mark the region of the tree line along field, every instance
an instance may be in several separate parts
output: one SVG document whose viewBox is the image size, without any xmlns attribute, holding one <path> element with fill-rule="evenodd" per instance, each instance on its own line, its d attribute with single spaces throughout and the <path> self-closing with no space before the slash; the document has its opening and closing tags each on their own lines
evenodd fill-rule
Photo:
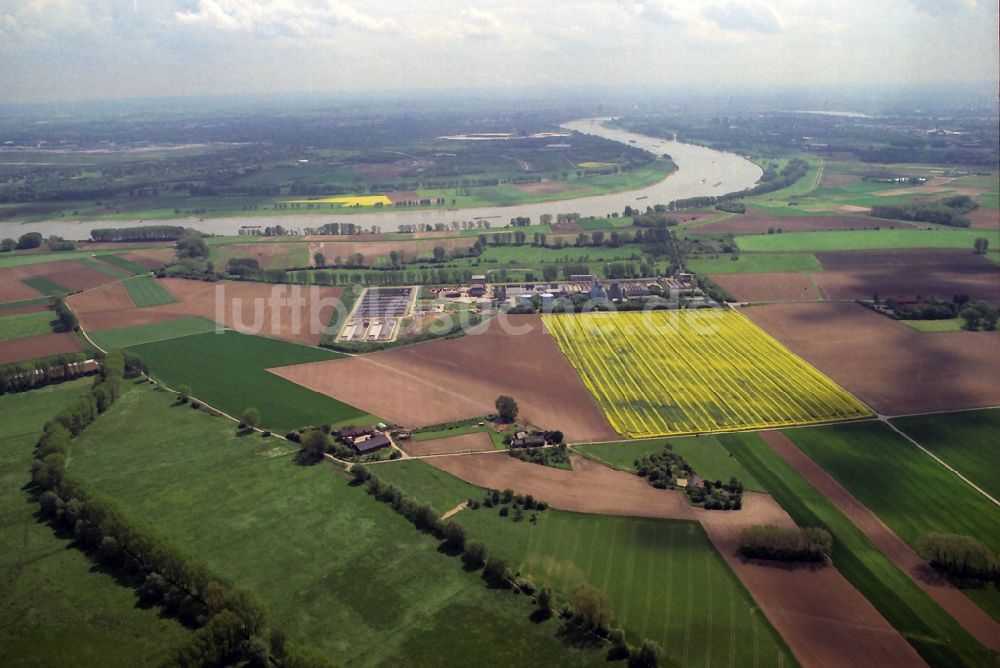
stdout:
<svg viewBox="0 0 1000 668">
<path fill-rule="evenodd" d="M 575 585 L 585 582 L 606 593 L 611 600 L 615 624 L 624 628 L 630 641 L 637 643 L 643 638 L 655 640 L 664 648 L 668 665 L 745 665 L 796 666 L 797 662 L 696 522 L 581 514 L 550 509 L 538 514 L 537 522 L 514 522 L 498 515 L 496 508 L 483 507 L 454 514 L 452 519 L 465 527 L 469 535 L 506 559 L 515 570 L 538 586 L 554 588 L 557 598 L 565 598 Z M 468 498 L 481 499 L 486 491 L 418 461 L 399 461 L 373 467 L 373 473 L 440 510 L 447 509 Z"/>
<path fill-rule="evenodd" d="M 985 409 L 946 414 L 906 417 L 893 419 L 892 424 L 903 431 L 995 498 L 1000 498 L 1000 448 L 995 447 L 994 441 L 1000 432 L 1000 409 Z"/>
<path fill-rule="evenodd" d="M 138 519 L 155 517 L 158 532 L 211 569 L 258 596 L 289 639 L 316 645 L 339 663 L 364 666 L 415 665 L 460 665 L 473 655 L 486 664 L 603 666 L 605 651 L 562 643 L 557 637 L 558 621 L 531 622 L 531 600 L 488 589 L 477 574 L 466 571 L 458 559 L 439 552 L 437 539 L 420 532 L 387 505 L 379 502 L 330 465 L 301 466 L 295 462 L 296 445 L 258 435 L 236 436 L 232 422 L 174 403 L 174 396 L 139 381 L 72 443 L 73 472 L 91 481 Z"/>
<path fill-rule="evenodd" d="M 184 386 L 190 387 L 192 395 L 231 415 L 238 416 L 248 408 L 253 407 L 259 410 L 262 427 L 283 432 L 310 425 L 371 422 L 380 420 L 348 405 L 290 382 L 266 371 L 270 368 L 343 358 L 341 354 L 273 339 L 243 334 L 228 330 L 222 333 L 214 332 L 188 335 L 128 347 L 148 364 L 152 376 L 174 389 Z"/>
<path fill-rule="evenodd" d="M 4 420 L 4 430 L 0 437 L 0 538 L 5 546 L 0 555 L 3 585 L 0 589 L 0 664 L 7 666 L 58 665 L 127 667 L 157 664 L 168 649 L 182 641 L 190 632 L 175 620 L 161 616 L 158 610 L 138 605 L 134 592 L 112 575 L 97 567 L 73 545 L 71 538 L 57 534 L 35 517 L 37 503 L 26 488 L 36 441 L 43 424 L 89 390 L 91 379 L 81 379 L 21 393 L 0 395 L 0 413 Z"/>
<path fill-rule="evenodd" d="M 747 435 L 737 441 L 725 442 L 726 447 L 792 517 L 799 526 L 827 528 L 834 540 L 832 563 L 876 608 L 903 636 L 930 666 L 989 666 L 995 662 L 995 656 L 967 632 L 906 574 L 901 571 L 842 513 L 821 493 L 787 463 L 757 435 Z"/>
<path fill-rule="evenodd" d="M 731 311 L 688 310 L 635 313 L 594 313 L 577 316 L 545 315 L 543 321 L 617 432 L 632 438 L 769 427 L 863 418 L 871 415 L 870 410 L 740 315 Z"/>
</svg>

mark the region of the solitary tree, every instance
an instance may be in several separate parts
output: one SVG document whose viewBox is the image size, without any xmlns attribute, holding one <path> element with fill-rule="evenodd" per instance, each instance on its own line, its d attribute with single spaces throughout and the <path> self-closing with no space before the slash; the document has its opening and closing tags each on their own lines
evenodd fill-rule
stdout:
<svg viewBox="0 0 1000 668">
<path fill-rule="evenodd" d="M 302 453 L 311 461 L 319 461 L 325 454 L 330 443 L 329 438 L 325 433 L 318 429 L 314 429 L 303 434 L 300 440 Z"/>
<path fill-rule="evenodd" d="M 986 254 L 989 244 L 988 238 L 979 237 L 975 239 L 974 244 L 974 251 L 978 254 Z"/>
<path fill-rule="evenodd" d="M 650 640 L 643 640 L 642 644 L 636 653 L 632 664 L 638 668 L 657 668 L 660 656 L 662 655 L 662 650 L 657 642 Z"/>
<path fill-rule="evenodd" d="M 326 260 L 325 255 L 321 252 L 316 252 L 313 257 L 314 261 L 314 266 L 321 267 L 326 265 Z"/>
<path fill-rule="evenodd" d="M 189 400 L 191 391 L 189 387 L 185 385 L 180 385 L 177 390 L 178 394 L 178 398 L 181 403 L 185 403 Z"/>
<path fill-rule="evenodd" d="M 590 627 L 605 627 L 609 625 L 612 619 L 612 605 L 609 597 L 603 592 L 585 583 L 580 583 L 570 591 L 570 601 L 577 618 L 584 625 Z"/>
<path fill-rule="evenodd" d="M 537 593 L 537 604 L 540 614 L 546 618 L 551 615 L 552 599 L 551 589 L 544 587 Z"/>
<path fill-rule="evenodd" d="M 499 419 L 505 422 L 512 422 L 517 418 L 519 411 L 517 402 L 511 397 L 507 395 L 501 395 L 495 400 L 495 405 Z"/>
<path fill-rule="evenodd" d="M 433 249 L 433 257 L 435 262 L 443 262 L 446 258 L 446 249 L 441 246 L 435 246 Z"/>
<path fill-rule="evenodd" d="M 258 409 L 251 407 L 244 411 L 241 417 L 241 422 L 247 427 L 252 429 L 258 427 L 260 419 Z"/>
</svg>

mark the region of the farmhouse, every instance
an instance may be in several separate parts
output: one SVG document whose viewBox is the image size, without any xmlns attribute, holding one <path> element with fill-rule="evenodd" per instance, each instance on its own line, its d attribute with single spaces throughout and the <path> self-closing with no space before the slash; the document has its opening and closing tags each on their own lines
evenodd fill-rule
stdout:
<svg viewBox="0 0 1000 668">
<path fill-rule="evenodd" d="M 359 455 L 369 454 L 390 445 L 390 440 L 384 435 L 380 433 L 376 433 L 365 437 L 359 438 L 352 441 L 351 445 Z"/>
</svg>

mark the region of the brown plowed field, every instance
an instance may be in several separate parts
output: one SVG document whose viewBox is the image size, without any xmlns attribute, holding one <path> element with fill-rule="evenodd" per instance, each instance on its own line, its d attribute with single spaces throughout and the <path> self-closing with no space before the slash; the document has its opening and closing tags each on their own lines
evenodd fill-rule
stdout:
<svg viewBox="0 0 1000 668">
<path fill-rule="evenodd" d="M 143 250 L 132 252 L 124 253 L 119 256 L 124 259 L 147 267 L 151 269 L 157 269 L 173 260 L 175 256 L 175 252 L 172 248 L 160 248 Z"/>
<path fill-rule="evenodd" d="M 484 431 L 456 436 L 419 442 L 411 440 L 404 440 L 399 443 L 405 452 L 414 456 L 450 454 L 469 452 L 490 451 L 494 449 L 489 436 Z"/>
<path fill-rule="evenodd" d="M 430 458 L 427 463 L 474 484 L 495 489 L 511 488 L 547 501 L 555 508 L 576 512 L 696 520 L 702 524 L 711 540 L 754 598 L 802 665 L 841 668 L 845 666 L 925 666 L 915 651 L 834 567 L 784 568 L 743 558 L 738 554 L 739 533 L 747 525 L 762 523 L 793 527 L 793 520 L 767 495 L 746 492 L 742 511 L 703 511 L 692 508 L 679 492 L 654 489 L 639 477 L 618 471 L 574 455 L 572 472 L 526 463 L 500 453 Z"/>
<path fill-rule="evenodd" d="M 751 213 L 749 214 L 739 214 L 727 219 L 710 223 L 697 228 L 698 232 L 749 234 L 766 234 L 768 230 L 781 228 L 784 232 L 803 231 L 869 229 L 877 226 L 883 228 L 913 228 L 911 224 L 904 222 L 882 220 L 866 216 L 804 216 L 800 217 L 773 216 Z"/>
<path fill-rule="evenodd" d="M 968 250 L 954 249 L 927 250 L 914 249 L 910 250 L 829 252 L 815 254 L 825 270 L 812 275 L 826 298 L 833 300 L 869 299 L 877 292 L 882 298 L 901 295 L 933 294 L 948 300 L 955 294 L 964 293 L 976 298 L 1000 302 L 1000 265 Z"/>
<path fill-rule="evenodd" d="M 828 473 L 805 454 L 780 430 L 761 433 L 763 438 L 783 459 L 822 493 L 863 532 L 882 553 L 929 595 L 971 634 L 985 646 L 995 651 L 1000 651 L 1000 625 L 947 580 L 937 574 L 896 534 Z"/>
<path fill-rule="evenodd" d="M 746 308 L 742 312 L 783 344 L 882 414 L 894 415 L 1000 405 L 1000 355 L 995 354 L 1000 342 L 1000 332 L 960 332 L 923 333 L 854 303 L 817 302 L 760 305 Z"/>
<path fill-rule="evenodd" d="M 562 430 L 570 442 L 614 440 L 617 436 L 594 401 L 537 316 L 512 316 L 506 319 L 513 328 L 520 328 L 524 333 L 506 332 L 497 318 L 461 338 L 435 341 L 399 349 L 345 359 L 272 369 L 273 373 L 311 389 L 345 401 L 363 410 L 403 425 L 415 427 L 486 415 L 495 412 L 494 402 L 501 393 L 513 396 L 520 406 L 520 417 L 542 428 Z"/>
<path fill-rule="evenodd" d="M 0 364 L 23 361 L 46 356 L 83 351 L 78 339 L 71 333 L 55 333 L 0 342 Z"/>
<path fill-rule="evenodd" d="M 37 277 L 45 277 L 70 290 L 81 290 L 109 282 L 115 279 L 108 275 L 72 260 L 59 260 L 59 261 L 20 266 L 0 268 L 0 303 L 35 298 L 42 294 L 21 282 L 26 279 Z"/>
<path fill-rule="evenodd" d="M 188 316 L 200 316 L 224 324 L 231 329 L 312 345 L 318 344 L 323 336 L 319 328 L 329 322 L 333 311 L 339 303 L 340 289 L 314 286 L 287 286 L 245 282 L 222 281 L 215 283 L 177 279 L 159 279 L 160 283 L 177 299 L 177 303 L 144 308 L 135 308 L 120 284 L 113 284 L 71 297 L 68 302 L 77 314 L 84 329 L 95 331 L 161 322 Z M 270 299 L 287 300 L 298 294 L 303 299 L 294 307 Z M 222 296 L 221 313 L 217 313 L 217 294 Z"/>
<path fill-rule="evenodd" d="M 709 276 L 712 280 L 725 289 L 739 301 L 744 302 L 798 301 L 810 301 L 822 299 L 813 278 L 814 274 L 806 273 L 787 272 L 782 273 L 720 274 Z"/>
<path fill-rule="evenodd" d="M 981 207 L 968 214 L 967 214 L 971 221 L 973 228 L 986 228 L 995 229 L 1000 228 L 1000 209 L 994 208 Z"/>
<path fill-rule="evenodd" d="M 553 181 L 544 181 L 536 183 L 516 184 L 515 188 L 524 192 L 532 194 L 553 194 L 577 190 L 581 188 L 569 183 Z"/>
</svg>

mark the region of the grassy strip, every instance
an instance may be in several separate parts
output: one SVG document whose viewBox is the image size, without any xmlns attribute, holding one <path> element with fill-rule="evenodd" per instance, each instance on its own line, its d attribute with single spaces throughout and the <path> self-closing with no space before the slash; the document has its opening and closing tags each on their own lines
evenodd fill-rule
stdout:
<svg viewBox="0 0 1000 668">
<path fill-rule="evenodd" d="M 215 322 L 201 317 L 191 316 L 168 321 L 88 333 L 92 340 L 104 350 L 120 349 L 133 346 L 196 334 L 214 332 L 218 326 Z"/>
<path fill-rule="evenodd" d="M 693 258 L 687 261 L 688 268 L 692 271 L 704 274 L 774 273 L 779 272 L 817 272 L 822 271 L 822 267 L 818 259 L 812 253 L 741 253 L 734 261 L 733 256 L 723 254 L 714 258 L 700 257 Z"/>
<path fill-rule="evenodd" d="M 23 486 L 33 458 L 33 447 L 44 422 L 85 394 L 93 382 L 88 378 L 22 393 L 0 396 L 0 413 L 4 419 L 4 430 L 0 437 L 0 534 L 6 547 L 0 551 L 0 613 L 0 663 L 7 665 L 70 665 L 88 667 L 155 665 L 163 658 L 164 652 L 189 634 L 178 622 L 160 616 L 157 610 L 137 605 L 134 592 L 118 584 L 115 578 L 93 564 L 81 551 L 70 548 L 73 539 L 58 535 L 35 519 L 36 504 Z"/>
<path fill-rule="evenodd" d="M 52 325 L 55 320 L 54 314 L 48 311 L 39 312 L 0 317 L 0 341 L 6 341 L 52 333 L 53 329 Z"/>
<path fill-rule="evenodd" d="M 223 334 L 204 333 L 134 346 L 128 349 L 140 355 L 149 366 L 153 375 L 175 389 L 185 385 L 190 387 L 194 396 L 230 414 L 238 416 L 250 406 L 259 409 L 262 425 L 273 430 L 290 431 L 300 427 L 327 423 L 338 424 L 347 422 L 372 423 L 381 420 L 327 396 L 309 390 L 268 372 L 268 368 L 340 358 L 336 353 L 277 340 L 227 331 Z"/>
<path fill-rule="evenodd" d="M 636 472 L 635 461 L 649 455 L 660 453 L 668 443 L 677 454 L 681 455 L 702 478 L 727 482 L 733 475 L 740 480 L 748 490 L 765 492 L 763 485 L 729 453 L 722 443 L 729 441 L 740 441 L 747 437 L 743 434 L 725 435 L 704 435 L 696 437 L 646 440 L 642 441 L 624 441 L 611 443 L 576 445 L 573 450 L 620 470 Z"/>
<path fill-rule="evenodd" d="M 40 305 L 45 305 L 50 304 L 52 300 L 47 297 L 39 297 L 35 298 L 13 302 L 9 302 L 0 304 L 0 312 L 8 310 L 14 310 L 26 307 Z"/>
<path fill-rule="evenodd" d="M 176 300 L 172 294 L 163 287 L 153 278 L 149 276 L 138 276 L 122 282 L 133 303 L 140 308 L 176 303 Z"/>
<path fill-rule="evenodd" d="M 762 484 L 799 525 L 826 528 L 834 536 L 833 563 L 838 569 L 910 643 L 931 666 L 981 666 L 994 665 L 992 654 L 972 637 L 905 574 L 892 564 L 864 535 L 858 528 L 764 442 L 756 436 L 739 443 L 726 443 L 727 448 Z"/>
<path fill-rule="evenodd" d="M 940 228 L 936 229 L 898 229 L 839 231 L 792 232 L 780 234 L 736 236 L 736 242 L 741 251 L 756 252 L 815 252 L 819 251 L 920 248 L 968 248 L 971 252 L 975 238 L 984 236 L 991 237 L 991 247 L 997 240 L 997 235 L 981 229 Z"/>
<path fill-rule="evenodd" d="M 23 283 L 41 293 L 48 295 L 52 295 L 57 293 L 68 294 L 72 293 L 73 291 L 45 277 L 39 276 L 21 280 Z"/>
<path fill-rule="evenodd" d="M 962 330 L 965 321 L 961 318 L 950 318 L 952 319 L 934 320 L 900 320 L 900 322 L 912 328 L 922 332 L 941 332 L 958 331 Z"/>
</svg>

